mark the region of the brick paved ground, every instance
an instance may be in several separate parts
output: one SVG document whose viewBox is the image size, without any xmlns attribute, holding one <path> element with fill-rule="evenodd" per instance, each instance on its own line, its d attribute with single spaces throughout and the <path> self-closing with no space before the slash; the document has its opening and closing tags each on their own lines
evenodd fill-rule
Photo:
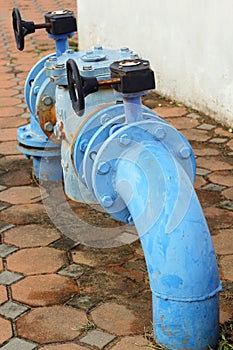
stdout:
<svg viewBox="0 0 233 350">
<path fill-rule="evenodd" d="M 11 25 L 11 9 L 16 6 L 20 8 L 24 18 L 40 23 L 45 12 L 64 7 L 75 11 L 75 0 L 52 0 L 48 1 L 42 0 L 11 0 L 1 2 L 0 21 L 1 28 L 0 47 L 0 73 L 1 77 L 0 94 L 0 348 L 4 350 L 22 349 L 67 350 L 95 349 L 134 350 L 141 348 L 147 349 L 148 342 L 144 337 L 145 330 L 151 332 L 151 297 L 143 254 L 138 241 L 130 245 L 108 250 L 90 248 L 80 245 L 65 237 L 52 225 L 45 212 L 38 189 L 31 176 L 31 161 L 26 161 L 16 148 L 16 133 L 17 127 L 26 123 L 28 114 L 23 95 L 24 82 L 30 68 L 44 55 L 52 51 L 52 44 L 48 39 L 44 30 L 26 38 L 26 50 L 22 53 L 16 50 Z M 233 148 L 233 134 L 207 117 L 170 101 L 160 100 L 152 94 L 144 102 L 182 132 L 192 144 L 197 158 L 197 176 L 195 186 L 211 230 L 219 264 L 219 268 L 224 290 L 221 296 L 221 323 L 233 318 L 233 227 L 233 164 L 232 160 Z"/>
</svg>

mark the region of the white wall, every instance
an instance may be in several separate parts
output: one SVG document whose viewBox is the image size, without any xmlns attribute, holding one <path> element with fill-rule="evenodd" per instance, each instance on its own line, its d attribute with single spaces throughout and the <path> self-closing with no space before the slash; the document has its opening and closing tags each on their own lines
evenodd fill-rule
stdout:
<svg viewBox="0 0 233 350">
<path fill-rule="evenodd" d="M 116 0 L 78 0 L 78 6 L 79 46 L 80 50 L 88 49 L 94 45 L 102 45 L 107 48 L 112 48 L 116 49 L 125 46 L 129 47 L 139 53 L 145 58 L 149 59 L 156 74 L 157 82 L 157 89 L 161 94 L 171 97 L 211 116 L 229 126 L 233 125 L 233 0 Z"/>
</svg>

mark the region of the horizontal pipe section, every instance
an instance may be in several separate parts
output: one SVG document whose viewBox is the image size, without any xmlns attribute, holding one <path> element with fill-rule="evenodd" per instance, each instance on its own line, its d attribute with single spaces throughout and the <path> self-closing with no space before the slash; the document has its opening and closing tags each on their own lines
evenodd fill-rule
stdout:
<svg viewBox="0 0 233 350">
<path fill-rule="evenodd" d="M 190 349 L 200 350 L 212 348 L 216 349 L 218 341 L 219 307 L 219 298 L 218 294 L 221 289 L 216 258 L 210 234 L 203 212 L 189 177 L 173 156 L 163 147 L 162 143 L 154 145 L 146 143 L 141 147 L 130 147 L 117 163 L 115 183 L 116 190 L 125 202 L 133 219 L 139 234 L 147 265 L 153 301 L 153 320 L 155 337 L 156 341 L 169 349 Z"/>
</svg>

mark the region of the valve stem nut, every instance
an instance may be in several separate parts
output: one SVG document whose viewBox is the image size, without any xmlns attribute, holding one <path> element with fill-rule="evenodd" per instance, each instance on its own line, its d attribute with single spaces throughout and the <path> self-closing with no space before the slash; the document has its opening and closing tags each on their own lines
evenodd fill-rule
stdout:
<svg viewBox="0 0 233 350">
<path fill-rule="evenodd" d="M 51 96 L 47 95 L 43 97 L 42 100 L 43 104 L 46 106 L 51 106 L 53 104 L 53 100 Z"/>
<path fill-rule="evenodd" d="M 114 202 L 114 200 L 112 196 L 111 195 L 107 195 L 107 194 L 101 197 L 101 202 L 102 206 L 108 208 L 112 206 Z"/>
</svg>

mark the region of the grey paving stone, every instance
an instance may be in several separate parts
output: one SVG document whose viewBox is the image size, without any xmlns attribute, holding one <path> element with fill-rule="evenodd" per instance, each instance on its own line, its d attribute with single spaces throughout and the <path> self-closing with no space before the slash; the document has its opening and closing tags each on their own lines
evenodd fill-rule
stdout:
<svg viewBox="0 0 233 350">
<path fill-rule="evenodd" d="M 208 184 L 202 187 L 202 189 L 211 191 L 220 192 L 226 188 L 227 187 L 215 184 L 209 183 L 211 184 Z"/>
<path fill-rule="evenodd" d="M 6 317 L 7 318 L 14 319 L 16 318 L 28 310 L 29 310 L 29 307 L 23 306 L 25 305 L 20 304 L 10 301 L 8 302 L 7 302 L 1 306 L 0 307 L 0 314 Z"/>
<path fill-rule="evenodd" d="M 193 113 L 195 112 L 187 114 L 187 117 L 194 118 L 192 119 L 196 119 L 203 118 L 197 113 Z"/>
<path fill-rule="evenodd" d="M 6 189 L 6 186 L 4 186 L 0 185 L 0 191 L 2 191 Z"/>
<path fill-rule="evenodd" d="M 210 172 L 211 174 L 211 171 L 203 168 L 196 168 L 196 175 L 204 176 L 209 174 Z"/>
<path fill-rule="evenodd" d="M 25 89 L 24 88 L 24 87 L 19 85 L 12 87 L 12 89 L 20 91 Z"/>
<path fill-rule="evenodd" d="M 67 304 L 70 306 L 80 309 L 81 309 L 87 312 L 88 311 L 100 303 L 102 300 L 98 298 L 92 296 L 84 295 L 75 295 Z"/>
<path fill-rule="evenodd" d="M 5 244 L 0 244 L 0 257 L 4 258 L 8 256 L 10 254 L 18 250 L 18 248 L 17 247 Z"/>
<path fill-rule="evenodd" d="M 24 78 L 20 78 L 16 77 L 16 78 L 11 79 L 11 81 L 18 82 L 22 81 L 23 79 Z"/>
<path fill-rule="evenodd" d="M 226 142 L 229 140 L 226 138 L 212 138 L 212 139 L 207 142 L 218 144 L 221 144 Z"/>
<path fill-rule="evenodd" d="M 22 114 L 21 113 L 20 118 L 28 119 L 30 116 L 30 114 L 26 112 Z"/>
<path fill-rule="evenodd" d="M 26 340 L 18 338 L 14 338 L 7 343 L 7 344 L 2 347 L 1 346 L 1 350 L 31 350 L 35 349 L 38 345 L 38 344 L 26 341 Z"/>
<path fill-rule="evenodd" d="M 6 270 L 1 273 L 0 274 L 0 284 L 6 285 L 10 285 L 23 278 L 24 276 L 20 274 Z"/>
<path fill-rule="evenodd" d="M 22 94 L 21 94 L 14 95 L 14 99 L 15 98 L 21 99 L 24 98 L 24 95 Z"/>
<path fill-rule="evenodd" d="M 0 221 L 0 233 L 4 232 L 5 231 L 14 227 L 14 225 L 5 223 L 5 222 Z"/>
<path fill-rule="evenodd" d="M 112 335 L 102 331 L 96 330 L 92 330 L 94 331 L 89 332 L 86 336 L 80 339 L 81 342 L 91 346 L 95 346 L 99 348 L 99 349 L 103 349 L 103 347 L 104 347 L 116 338 L 116 337 Z"/>
<path fill-rule="evenodd" d="M 62 238 L 51 244 L 50 246 L 56 249 L 68 251 L 69 250 L 76 246 L 78 243 L 74 241 L 68 237 L 64 237 L 66 238 Z"/>
<path fill-rule="evenodd" d="M 17 105 L 16 106 L 16 107 L 23 108 L 27 108 L 27 104 L 25 103 L 21 103 Z"/>
<path fill-rule="evenodd" d="M 11 205 L 8 203 L 4 202 L 0 202 L 0 211 L 1 211 L 9 207 Z"/>
<path fill-rule="evenodd" d="M 77 278 L 81 276 L 82 276 L 85 271 L 85 267 L 82 266 L 77 264 L 72 264 L 59 271 L 58 274 L 65 276 L 71 277 L 73 278 Z"/>
<path fill-rule="evenodd" d="M 229 200 L 226 200 L 221 202 L 220 201 L 219 206 L 220 208 L 225 209 L 232 211 L 233 211 L 233 201 Z"/>
<path fill-rule="evenodd" d="M 123 232 L 122 234 L 117 237 L 117 241 L 120 242 L 122 242 L 124 244 L 130 244 L 138 239 L 138 236 L 134 234 L 126 232 Z"/>
<path fill-rule="evenodd" d="M 197 125 L 197 129 L 205 130 L 209 131 L 214 129 L 216 126 L 211 124 L 207 124 L 205 123 L 203 124 L 202 124 L 198 126 Z"/>
</svg>

